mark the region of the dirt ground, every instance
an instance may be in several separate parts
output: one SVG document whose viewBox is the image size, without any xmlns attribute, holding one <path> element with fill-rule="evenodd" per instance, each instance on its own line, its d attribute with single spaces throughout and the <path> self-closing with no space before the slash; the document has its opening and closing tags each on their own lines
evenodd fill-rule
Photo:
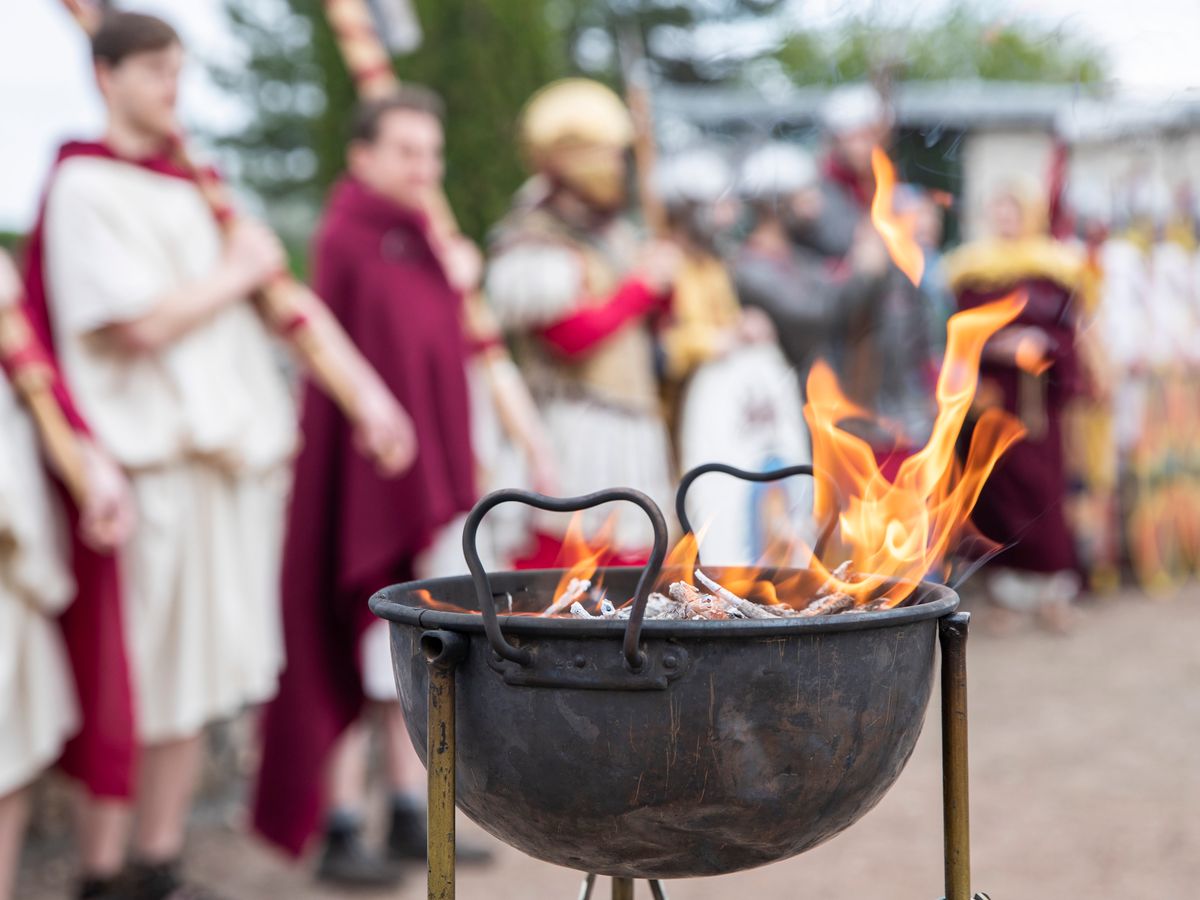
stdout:
<svg viewBox="0 0 1200 900">
<path fill-rule="evenodd" d="M 969 657 L 974 886 L 997 900 L 1167 900 L 1195 896 L 1200 876 L 1200 587 L 1169 600 L 1149 601 L 1132 595 L 1092 603 L 1071 638 L 1054 637 L 1032 629 L 1002 638 L 987 634 L 982 614 L 976 618 Z M 842 835 L 798 858 L 755 871 L 714 879 L 667 883 L 671 900 L 714 900 L 737 895 L 762 898 L 932 900 L 942 896 L 939 727 L 936 701 L 913 760 L 881 805 Z M 227 824 L 199 822 L 188 847 L 190 871 L 234 900 L 330 900 L 345 894 L 316 889 L 303 868 L 288 865 Z M 465 900 L 519 900 L 577 897 L 581 877 L 498 845 L 495 866 L 460 872 L 458 895 Z M 47 854 L 44 849 L 28 862 L 18 895 L 26 900 L 66 898 L 72 866 L 67 854 Z M 414 900 L 425 896 L 423 870 L 415 867 L 404 889 L 387 894 L 354 894 L 364 900 Z M 462 833 L 484 840 L 478 829 L 464 823 Z M 606 882 L 594 896 L 607 896 Z M 636 896 L 651 896 L 643 884 Z"/>
</svg>

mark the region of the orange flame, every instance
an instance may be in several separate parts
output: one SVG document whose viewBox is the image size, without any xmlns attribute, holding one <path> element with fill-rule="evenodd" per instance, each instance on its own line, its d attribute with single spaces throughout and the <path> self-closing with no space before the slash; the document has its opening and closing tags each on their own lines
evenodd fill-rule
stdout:
<svg viewBox="0 0 1200 900">
<path fill-rule="evenodd" d="M 807 382 L 808 400 L 804 412 L 811 434 L 815 472 L 814 513 L 817 523 L 831 523 L 831 529 L 819 542 L 808 570 L 774 578 L 769 567 L 722 567 L 722 587 L 753 602 L 806 607 L 813 599 L 813 581 L 849 595 L 856 605 L 895 606 L 909 596 L 924 577 L 942 567 L 962 534 L 984 484 L 1002 455 L 1026 433 L 1018 421 L 1006 412 L 990 408 L 976 421 L 964 463 L 958 460 L 955 448 L 976 394 L 983 348 L 990 338 L 1018 317 L 1026 298 L 1014 293 L 1000 300 L 952 316 L 948 324 L 945 358 L 935 391 L 938 411 L 928 443 L 901 463 L 894 479 L 885 476 L 870 444 L 840 426 L 848 419 L 866 417 L 867 413 L 844 396 L 831 369 L 821 361 L 813 366 Z M 565 569 L 549 602 L 562 596 L 572 579 L 591 579 L 614 555 L 609 543 L 614 522 L 611 518 L 591 541 L 584 537 L 581 516 L 575 516 L 569 526 L 558 561 Z M 668 554 L 658 591 L 677 579 L 692 583 L 702 536 L 686 534 Z M 432 608 L 447 608 L 425 593 L 421 600 Z M 848 571 L 830 564 L 848 562 Z M 629 598 L 613 598 L 619 606 Z"/>
<path fill-rule="evenodd" d="M 894 167 L 885 152 L 877 146 L 872 149 L 872 168 L 876 185 L 870 212 L 872 222 L 883 241 L 893 261 L 915 286 L 919 284 L 923 275 L 925 262 L 923 253 L 915 238 L 916 218 L 915 213 L 897 214 L 893 206 L 896 177 Z"/>
<path fill-rule="evenodd" d="M 615 517 L 610 516 L 601 527 L 593 540 L 589 541 L 584 534 L 582 513 L 575 513 L 571 518 L 556 560 L 556 565 L 566 568 L 554 591 L 553 597 L 558 598 L 564 593 L 572 580 L 591 580 L 604 558 L 610 554 L 611 535 L 615 525 Z"/>
<path fill-rule="evenodd" d="M 826 476 L 815 483 L 814 511 L 819 521 L 836 514 L 841 548 L 860 578 L 850 583 L 834 578 L 836 586 L 863 604 L 877 596 L 886 578 L 910 582 L 885 593 L 891 606 L 910 594 L 914 583 L 942 564 L 963 529 L 986 479 L 1001 456 L 1025 431 L 1014 418 L 998 410 L 987 411 L 976 424 L 964 466 L 959 467 L 954 450 L 974 397 L 979 378 L 979 365 L 984 345 L 992 335 L 1015 319 L 1025 304 L 1016 294 L 954 316 L 949 321 L 946 353 L 936 390 L 938 412 L 928 444 L 903 462 L 893 482 L 882 474 L 871 446 L 838 426 L 840 421 L 857 410 L 841 392 L 829 367 L 819 362 L 810 373 L 805 413 L 812 435 L 814 468 Z M 813 560 L 814 569 L 833 577 L 819 560 Z"/>
<path fill-rule="evenodd" d="M 668 553 L 663 565 L 663 576 L 655 590 L 665 590 L 669 581 L 682 580 L 689 584 L 694 584 L 694 571 L 696 567 L 698 558 L 700 539 L 696 534 L 689 532 L 681 537 Z"/>
</svg>

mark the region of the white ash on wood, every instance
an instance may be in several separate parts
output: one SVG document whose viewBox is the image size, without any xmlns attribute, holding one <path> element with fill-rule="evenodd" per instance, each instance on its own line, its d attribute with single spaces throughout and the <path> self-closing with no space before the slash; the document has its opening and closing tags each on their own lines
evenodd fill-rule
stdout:
<svg viewBox="0 0 1200 900">
<path fill-rule="evenodd" d="M 762 604 L 739 596 L 697 569 L 694 574 L 699 586 L 682 581 L 671 583 L 666 594 L 655 592 L 648 597 L 644 619 L 648 620 L 707 621 L 790 618 L 808 618 L 832 615 L 852 611 L 877 611 L 889 608 L 888 598 L 881 597 L 859 606 L 851 595 L 836 588 L 838 584 L 855 580 L 848 560 L 834 570 L 806 607 L 799 609 L 784 603 Z M 570 617 L 597 620 L 626 620 L 630 617 L 632 603 L 618 608 L 606 597 L 601 597 L 598 613 L 591 613 L 581 601 L 587 597 L 591 589 L 590 581 L 572 580 L 564 592 L 542 615 L 549 616 L 568 610 Z"/>
</svg>

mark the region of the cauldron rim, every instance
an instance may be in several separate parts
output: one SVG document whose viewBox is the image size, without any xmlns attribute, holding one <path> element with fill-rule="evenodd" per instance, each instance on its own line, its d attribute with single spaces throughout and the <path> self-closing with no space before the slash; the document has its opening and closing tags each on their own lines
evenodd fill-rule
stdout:
<svg viewBox="0 0 1200 900">
<path fill-rule="evenodd" d="M 843 613 L 831 616 L 730 621 L 692 620 L 645 620 L 641 630 L 642 638 L 752 638 L 784 634 L 846 632 L 892 627 L 942 617 L 955 611 L 960 603 L 957 594 L 951 587 L 923 580 L 914 584 L 914 599 L 890 610 Z M 483 618 L 478 613 L 434 609 L 402 601 L 420 589 L 436 597 L 447 587 L 458 587 L 471 582 L 470 576 L 460 575 L 401 583 L 379 590 L 368 603 L 376 617 L 395 623 L 429 629 L 442 629 L 466 633 L 484 633 Z M 600 637 L 624 635 L 627 620 L 597 620 L 500 614 L 504 633 L 549 637 Z M 559 579 L 565 569 L 541 569 L 489 573 L 494 591 L 514 582 Z M 598 574 L 636 576 L 642 569 L 635 567 L 608 567 L 598 570 Z M 717 580 L 726 566 L 705 567 Z M 798 570 L 778 569 L 773 572 L 785 576 Z M 901 579 L 886 579 L 887 586 L 903 583 Z"/>
</svg>

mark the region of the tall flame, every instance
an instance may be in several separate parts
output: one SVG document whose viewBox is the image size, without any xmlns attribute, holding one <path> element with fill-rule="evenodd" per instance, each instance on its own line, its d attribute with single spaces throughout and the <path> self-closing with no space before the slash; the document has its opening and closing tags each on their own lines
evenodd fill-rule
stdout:
<svg viewBox="0 0 1200 900">
<path fill-rule="evenodd" d="M 916 225 L 916 213 L 898 214 L 894 209 L 895 170 L 885 152 L 877 146 L 872 149 L 872 168 L 875 180 L 875 191 L 872 201 L 870 215 L 873 224 L 880 235 L 893 261 L 914 285 L 919 285 L 924 271 L 924 255 L 915 237 Z"/>
<path fill-rule="evenodd" d="M 815 363 L 809 375 L 804 413 L 811 433 L 815 479 L 814 516 L 823 529 L 809 564 L 824 587 L 847 594 L 860 606 L 895 606 L 907 598 L 926 575 L 937 573 L 960 538 L 984 484 L 1002 455 L 1026 433 L 1018 421 L 1003 410 L 989 409 L 976 420 L 964 462 L 956 454 L 959 437 L 975 399 L 983 348 L 990 338 L 1017 318 L 1026 303 L 1023 296 L 1014 293 L 997 301 L 952 316 L 948 324 L 946 351 L 935 394 L 938 410 L 928 443 L 901 463 L 893 480 L 885 475 L 871 445 L 842 427 L 843 421 L 870 416 L 843 394 L 832 371 L 824 362 Z M 773 569 L 787 560 L 765 561 L 750 567 L 721 567 L 721 586 L 735 594 L 761 604 L 805 608 L 813 599 L 813 576 L 806 569 L 787 575 Z M 567 532 L 557 564 L 565 569 L 548 604 L 563 597 L 573 579 L 589 580 L 620 556 L 610 546 L 613 518 L 590 540 L 584 536 L 581 516 L 575 515 Z M 692 583 L 703 535 L 686 534 L 667 557 L 657 590 L 665 590 L 675 579 Z M 432 608 L 449 608 L 426 595 L 421 599 Z M 549 614 L 568 615 L 568 610 L 551 604 Z M 599 604 L 594 594 L 583 605 Z M 619 606 L 630 598 L 613 598 Z M 514 614 L 547 614 L 522 610 Z"/>
<path fill-rule="evenodd" d="M 974 398 L 983 346 L 992 335 L 1015 319 L 1024 306 L 1025 299 L 1015 294 L 954 316 L 949 321 L 946 355 L 936 388 L 938 411 L 928 444 L 902 462 L 893 481 L 883 475 L 870 444 L 838 426 L 850 414 L 861 413 L 842 393 L 831 370 L 823 362 L 815 365 L 808 379 L 808 402 L 804 410 L 812 435 L 814 469 L 826 476 L 816 481 L 814 511 L 819 521 L 837 515 L 837 538 L 854 571 L 864 575 L 853 581 L 832 580 L 861 604 L 877 596 L 887 578 L 915 583 L 942 564 L 966 523 L 984 482 L 1003 453 L 1026 433 L 1016 419 L 999 410 L 987 410 L 976 423 L 965 464 L 960 467 L 954 451 Z M 893 605 L 911 593 L 911 584 L 889 589 L 885 595 Z M 833 576 L 818 559 L 812 565 L 823 575 Z"/>
<path fill-rule="evenodd" d="M 572 580 L 591 580 L 605 558 L 611 554 L 610 545 L 612 532 L 615 526 L 615 517 L 609 516 L 590 542 L 585 535 L 583 513 L 575 513 L 571 518 L 556 560 L 556 565 L 566 568 L 555 589 L 553 596 L 557 598 L 564 594 Z"/>
</svg>

